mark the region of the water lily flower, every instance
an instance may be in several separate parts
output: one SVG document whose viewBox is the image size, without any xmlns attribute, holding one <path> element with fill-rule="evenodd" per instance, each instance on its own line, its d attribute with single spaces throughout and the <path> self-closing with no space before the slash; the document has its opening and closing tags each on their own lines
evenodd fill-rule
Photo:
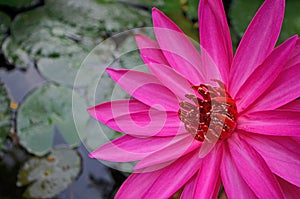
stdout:
<svg viewBox="0 0 300 199">
<path fill-rule="evenodd" d="M 107 71 L 114 81 L 133 97 L 128 99 L 107 102 L 88 109 L 89 113 L 98 120 L 113 129 L 124 133 L 125 135 L 100 147 L 91 153 L 91 157 L 110 161 L 123 162 L 137 161 L 134 170 L 116 194 L 116 198 L 169 198 L 181 189 L 181 198 L 216 198 L 222 183 L 228 198 L 299 198 L 300 191 L 300 101 L 296 100 L 300 95 L 300 39 L 295 35 L 275 48 L 283 20 L 285 4 L 284 0 L 266 0 L 257 12 L 247 29 L 234 55 L 232 43 L 223 5 L 221 0 L 201 0 L 199 7 L 199 27 L 201 47 L 197 49 L 178 27 L 166 16 L 155 7 L 152 11 L 152 16 L 156 41 L 142 35 L 136 36 L 141 56 L 150 72 L 148 73 L 131 70 L 107 68 Z"/>
</svg>

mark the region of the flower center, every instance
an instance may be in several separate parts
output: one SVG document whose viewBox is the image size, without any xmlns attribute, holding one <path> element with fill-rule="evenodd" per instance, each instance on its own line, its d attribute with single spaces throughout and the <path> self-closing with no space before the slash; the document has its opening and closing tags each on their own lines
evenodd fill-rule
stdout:
<svg viewBox="0 0 300 199">
<path fill-rule="evenodd" d="M 221 81 L 217 80 L 212 80 L 219 84 L 219 87 L 214 87 L 210 85 L 206 84 L 201 84 L 198 86 L 191 86 L 196 91 L 195 94 L 189 94 L 185 95 L 188 101 L 184 101 L 180 102 L 180 108 L 178 112 L 178 115 L 180 119 L 184 124 L 187 131 L 192 134 L 195 139 L 199 141 L 204 141 L 205 139 L 209 141 L 213 138 L 210 136 L 214 136 L 220 139 L 228 138 L 232 133 L 236 126 L 236 122 L 238 114 L 237 109 L 235 102 L 231 97 L 227 91 L 224 85 Z"/>
</svg>

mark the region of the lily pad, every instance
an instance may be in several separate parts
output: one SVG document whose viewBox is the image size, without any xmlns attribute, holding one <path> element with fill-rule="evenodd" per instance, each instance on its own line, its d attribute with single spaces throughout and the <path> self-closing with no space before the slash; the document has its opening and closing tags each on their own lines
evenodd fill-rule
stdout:
<svg viewBox="0 0 300 199">
<path fill-rule="evenodd" d="M 244 0 L 242 1 L 233 1 L 232 4 L 230 11 L 230 17 L 233 25 L 235 29 L 241 37 L 243 35 L 246 29 L 259 7 L 263 4 L 263 0 Z M 286 2 L 285 14 L 282 28 L 278 43 L 280 43 L 287 39 L 289 37 L 300 32 L 300 17 L 299 15 L 300 5 L 298 0 L 290 0 Z"/>
<path fill-rule="evenodd" d="M 81 168 L 81 159 L 78 153 L 72 149 L 66 148 L 61 147 L 53 150 L 47 157 L 43 158 L 33 158 L 26 162 L 22 169 L 19 171 L 17 185 L 22 186 L 29 185 L 24 194 L 24 198 L 50 198 L 55 196 L 65 189 L 75 180 L 79 173 Z"/>
<path fill-rule="evenodd" d="M 279 40 L 280 43 L 286 40 L 287 38 L 300 33 L 300 14 L 299 16 L 300 5 L 298 0 L 290 0 L 286 2 L 286 7 L 284 19 L 282 28 Z"/>
<path fill-rule="evenodd" d="M 81 63 L 84 58 L 83 54 L 78 53 L 78 56 L 74 55 L 66 56 L 55 58 L 41 58 L 37 63 L 39 70 L 43 76 L 56 82 L 63 85 L 73 86 L 74 80 L 76 76 L 78 68 L 79 68 Z M 80 82 L 80 86 L 81 86 L 87 83 L 88 82 Z"/>
<path fill-rule="evenodd" d="M 11 20 L 9 16 L 2 12 L 0 12 L 0 22 L 1 20 L 0 27 L 0 43 L 2 42 L 6 35 L 10 24 Z"/>
<path fill-rule="evenodd" d="M 118 53 L 120 54 L 118 58 L 121 66 L 123 67 L 121 68 L 133 69 L 138 66 L 143 65 L 144 65 L 144 63 L 141 58 L 140 55 L 135 39 L 135 36 L 133 35 L 129 35 L 118 47 Z"/>
<path fill-rule="evenodd" d="M 5 39 L 2 46 L 2 50 L 4 55 L 9 63 L 13 63 L 16 67 L 21 68 L 26 68 L 29 66 L 33 65 L 33 61 L 32 60 L 29 56 L 27 52 L 26 52 L 22 49 L 20 47 L 15 41 L 10 38 L 12 37 L 9 37 Z"/>
<path fill-rule="evenodd" d="M 187 16 L 189 19 L 197 22 L 198 20 L 198 8 L 199 0 L 187 0 L 185 5 L 183 5 L 183 10 L 186 12 Z"/>
<path fill-rule="evenodd" d="M 120 32 L 131 28 L 142 27 L 140 26 L 150 25 L 150 21 L 151 22 L 149 13 L 137 8 L 130 7 L 124 4 L 116 2 L 112 3 L 100 3 L 95 0 L 67 0 L 63 1 L 55 0 L 46 0 L 46 4 L 50 14 L 50 16 L 54 16 L 64 22 L 71 25 L 76 26 L 77 30 L 83 35 L 90 35 L 98 36 L 102 34 L 108 35 L 106 33 Z"/>
<path fill-rule="evenodd" d="M 67 144 L 73 147 L 80 145 L 80 140 L 74 123 L 72 113 L 72 90 L 68 88 L 52 84 L 48 84 L 41 87 L 30 94 L 20 106 L 17 117 L 17 131 L 21 145 L 25 147 L 30 152 L 36 155 L 41 156 L 49 152 L 52 148 L 54 136 L 54 126 L 58 129 Z M 79 119 L 79 127 L 87 122 L 88 118 L 84 110 L 86 106 L 84 101 L 76 97 L 78 106 L 80 106 L 74 111 L 81 116 Z M 77 95 L 74 92 L 73 95 Z"/>
<path fill-rule="evenodd" d="M 256 12 L 263 2 L 263 0 L 254 0 L 256 1 L 250 0 L 244 0 L 242 1 L 236 1 L 232 2 L 231 7 L 229 14 L 232 22 L 232 24 L 240 36 L 243 35 L 246 29 L 253 17 Z"/>
<path fill-rule="evenodd" d="M 6 52 L 5 55 L 10 63 L 25 68 L 29 66 L 32 62 L 37 62 L 38 68 L 43 76 L 52 81 L 69 86 L 73 86 L 74 79 L 81 63 L 91 50 L 106 37 L 118 32 L 132 28 L 150 25 L 150 14 L 143 10 L 127 6 L 121 3 L 100 3 L 95 0 L 45 0 L 45 6 L 18 15 L 13 22 L 11 26 L 11 35 L 2 50 Z M 9 49 L 18 49 L 17 52 Z"/>
<path fill-rule="evenodd" d="M 0 110 L 0 152 L 6 139 L 8 134 L 11 127 L 10 114 L 10 101 L 6 90 L 1 82 L 0 83 L 0 105 L 1 103 Z"/>
<path fill-rule="evenodd" d="M 0 5 L 4 5 L 12 7 L 14 7 L 18 8 L 27 6 L 33 3 L 33 2 L 37 2 L 37 0 L 0 0 Z"/>
</svg>

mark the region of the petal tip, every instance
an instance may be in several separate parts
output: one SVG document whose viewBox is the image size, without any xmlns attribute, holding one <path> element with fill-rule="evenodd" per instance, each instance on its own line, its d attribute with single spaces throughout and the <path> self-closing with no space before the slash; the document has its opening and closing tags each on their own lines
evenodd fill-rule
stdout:
<svg viewBox="0 0 300 199">
<path fill-rule="evenodd" d="M 93 152 L 88 155 L 90 159 L 91 158 L 96 159 L 96 158 Z"/>
<path fill-rule="evenodd" d="M 90 114 L 90 115 L 94 117 L 95 115 L 95 106 L 91 107 L 90 107 L 85 110 Z"/>
<path fill-rule="evenodd" d="M 156 12 L 160 13 L 161 11 L 155 7 L 153 7 L 152 10 L 152 14 L 154 13 L 158 13 Z"/>
<path fill-rule="evenodd" d="M 117 70 L 112 68 L 111 68 L 107 68 L 105 69 L 108 74 L 112 73 L 110 72 L 115 72 Z"/>
</svg>

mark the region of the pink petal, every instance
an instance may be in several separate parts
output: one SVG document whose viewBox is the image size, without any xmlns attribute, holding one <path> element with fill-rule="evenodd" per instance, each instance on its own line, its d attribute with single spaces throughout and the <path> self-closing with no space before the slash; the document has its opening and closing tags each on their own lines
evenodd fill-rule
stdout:
<svg viewBox="0 0 300 199">
<path fill-rule="evenodd" d="M 223 154 L 222 163 L 220 169 L 221 176 L 225 191 L 228 198 L 237 198 L 244 199 L 253 198 L 257 198 L 256 196 L 248 185 L 243 178 L 237 168 L 233 160 L 228 148 L 227 144 L 224 144 L 223 151 L 224 149 Z"/>
<path fill-rule="evenodd" d="M 107 70 L 109 74 L 112 78 L 117 83 L 126 91 L 134 97 L 144 103 L 152 107 L 153 106 L 161 110 L 174 111 L 178 111 L 179 107 L 179 103 L 176 97 L 171 91 L 163 86 L 153 75 L 137 71 L 129 70 L 120 70 L 108 68 Z"/>
<path fill-rule="evenodd" d="M 92 116 L 99 121 L 103 123 L 107 123 L 110 120 L 115 117 L 119 117 L 123 115 L 131 114 L 141 112 L 148 111 L 150 107 L 144 104 L 137 100 L 133 99 L 123 99 L 125 100 L 120 100 L 112 101 L 97 105 L 98 106 L 88 108 L 87 110 L 91 116 Z M 113 108 L 117 110 L 123 110 L 123 112 L 121 111 L 112 111 L 112 107 Z"/>
<path fill-rule="evenodd" d="M 154 109 L 146 106 L 140 105 L 135 105 L 139 103 L 135 100 L 121 100 L 117 101 L 109 102 L 95 106 L 88 109 L 88 112 L 99 121 L 111 128 L 117 131 L 132 135 L 149 136 L 174 136 L 179 134 L 187 133 L 182 123 L 179 119 L 177 112 L 165 112 Z"/>
<path fill-rule="evenodd" d="M 284 111 L 299 112 L 300 112 L 300 100 L 295 100 L 291 102 L 277 109 L 277 110 Z"/>
<path fill-rule="evenodd" d="M 195 199 L 193 198 L 194 188 L 196 183 L 196 179 L 197 175 L 196 173 L 186 184 L 184 187 L 184 189 L 180 197 L 180 199 Z"/>
<path fill-rule="evenodd" d="M 263 110 L 272 110 L 284 105 L 294 100 L 300 96 L 300 86 L 299 82 L 300 76 L 300 64 L 298 64 L 286 69 L 284 69 L 273 83 L 265 92 L 262 96 L 257 99 L 256 103 L 253 104 L 248 111 L 251 112 Z"/>
<path fill-rule="evenodd" d="M 136 41 L 140 51 L 140 54 L 142 58 L 146 64 L 150 63 L 154 63 L 168 65 L 168 63 L 163 54 L 157 42 L 143 35 L 138 34 L 137 36 L 136 34 Z"/>
<path fill-rule="evenodd" d="M 187 154 L 196 149 L 200 149 L 201 143 L 195 140 L 191 135 L 187 135 L 184 139 L 182 139 L 178 142 L 176 144 L 167 146 L 163 149 L 159 150 L 156 152 L 146 157 L 137 163 L 134 169 L 136 171 L 151 172 L 162 168 L 166 166 L 167 165 L 171 164 L 177 159 L 182 156 Z M 160 164 L 162 163 L 168 163 L 166 164 Z"/>
<path fill-rule="evenodd" d="M 193 94 L 194 90 L 191 88 L 192 86 L 188 81 L 175 71 L 171 68 L 161 64 L 149 64 L 149 70 L 160 80 L 163 85 L 171 90 L 178 98 L 182 100 L 186 99 L 185 95 L 188 94 Z"/>
<path fill-rule="evenodd" d="M 238 138 L 237 133 L 234 133 L 228 141 L 229 146 L 228 146 L 234 162 L 240 174 L 244 180 L 252 190 L 258 198 L 283 198 L 282 191 L 278 182 L 274 175 L 264 161 L 260 155 L 251 147 L 242 140 Z"/>
<path fill-rule="evenodd" d="M 250 24 L 247 29 L 239 45 L 235 55 L 233 59 L 229 80 L 229 92 L 234 96 L 247 79 L 258 66 L 263 63 L 266 57 L 270 54 L 273 49 L 275 45 L 280 32 L 281 27 L 284 14 L 285 0 L 266 0 L 258 11 Z"/>
<path fill-rule="evenodd" d="M 180 197 L 180 199 L 197 199 L 200 197 L 196 195 L 195 194 L 195 188 L 197 188 L 196 183 L 196 178 L 201 171 L 199 171 L 197 175 L 196 173 L 186 184 L 182 193 Z M 215 189 L 212 191 L 215 191 L 211 193 L 208 195 L 211 195 L 211 198 L 218 198 L 219 190 L 221 183 L 221 181 L 219 177 L 218 180 L 216 183 Z M 211 192 L 211 190 L 209 191 Z"/>
<path fill-rule="evenodd" d="M 285 68 L 285 69 L 289 69 L 288 68 L 295 65 L 300 64 L 300 38 L 298 38 L 295 48 L 292 54 L 289 58 L 289 60 L 286 65 Z"/>
<path fill-rule="evenodd" d="M 298 187 L 284 180 L 279 177 L 277 177 L 278 181 L 279 182 L 284 193 L 285 199 L 294 199 L 299 198 L 300 194 L 300 187 Z"/>
<path fill-rule="evenodd" d="M 236 101 L 239 113 L 245 109 L 259 97 L 273 82 L 282 70 L 290 54 L 294 49 L 297 38 L 297 36 L 294 36 L 282 44 L 273 51 L 260 66 L 256 68 L 252 74 L 251 74 L 235 96 L 232 96 Z"/>
<path fill-rule="evenodd" d="M 192 83 L 196 85 L 204 82 L 204 78 L 201 74 L 201 67 L 202 67 L 200 62 L 201 58 L 199 53 L 191 42 L 177 25 L 170 20 L 170 19 L 157 9 L 153 8 L 152 12 L 152 16 L 154 28 L 154 30 L 158 43 L 170 65 L 178 72 L 187 79 L 189 79 Z"/>
<path fill-rule="evenodd" d="M 128 179 L 123 184 L 116 195 L 115 199 L 132 198 L 169 198 L 183 186 L 198 170 L 201 161 L 198 159 L 197 152 L 194 152 L 180 158 L 172 164 L 163 169 L 152 172 L 134 174 L 130 175 Z"/>
<path fill-rule="evenodd" d="M 229 28 L 227 22 L 226 16 L 224 10 L 223 4 L 221 0 L 212 0 L 214 1 L 201 0 L 199 7 L 199 22 L 200 42 L 201 46 L 205 49 L 212 58 L 216 64 L 221 74 L 223 80 L 226 85 L 227 81 L 227 78 L 232 59 L 232 44 L 230 36 Z"/>
<path fill-rule="evenodd" d="M 222 151 L 219 146 L 216 146 L 213 151 L 206 156 L 203 160 L 201 165 L 196 179 L 196 183 L 194 189 L 193 198 L 214 198 L 214 193 L 218 193 L 220 186 L 219 182 L 219 177 L 220 167 L 222 155 Z"/>
<path fill-rule="evenodd" d="M 237 128 L 249 132 L 253 132 L 253 133 L 270 135 L 277 136 L 300 136 L 300 112 L 294 112 L 286 111 L 274 110 L 272 111 L 265 111 L 249 113 L 245 115 L 240 116 L 238 119 L 238 124 Z"/>
<path fill-rule="evenodd" d="M 187 136 L 163 137 L 140 138 L 127 135 L 123 136 L 105 144 L 94 151 L 90 155 L 90 157 L 109 161 L 120 162 L 126 162 L 140 160 L 152 153 L 156 151 L 160 150 L 170 145 L 176 144 Z"/>
<path fill-rule="evenodd" d="M 289 137 L 280 137 L 266 136 L 252 135 L 248 135 L 243 138 L 263 157 L 272 172 L 290 182 L 300 187 L 300 153 L 299 149 L 300 147 L 300 143 L 296 141 Z"/>
</svg>

